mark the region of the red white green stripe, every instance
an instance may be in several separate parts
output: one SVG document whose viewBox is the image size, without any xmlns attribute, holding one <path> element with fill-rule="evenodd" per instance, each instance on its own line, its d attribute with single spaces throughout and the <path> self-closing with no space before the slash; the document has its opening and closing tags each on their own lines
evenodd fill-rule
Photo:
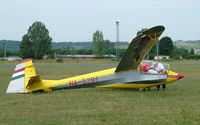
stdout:
<svg viewBox="0 0 200 125">
<path fill-rule="evenodd" d="M 25 87 L 24 89 L 25 77 L 25 63 L 30 62 L 28 61 L 32 61 L 31 59 L 27 59 L 27 60 L 22 61 L 18 64 L 16 65 L 15 70 L 12 76 L 12 78 L 7 89 L 6 93 L 24 93 Z"/>
<path fill-rule="evenodd" d="M 21 78 L 25 76 L 25 69 L 23 68 L 21 69 L 19 69 L 13 72 L 15 73 L 12 75 L 12 80 L 15 80 Z"/>
</svg>

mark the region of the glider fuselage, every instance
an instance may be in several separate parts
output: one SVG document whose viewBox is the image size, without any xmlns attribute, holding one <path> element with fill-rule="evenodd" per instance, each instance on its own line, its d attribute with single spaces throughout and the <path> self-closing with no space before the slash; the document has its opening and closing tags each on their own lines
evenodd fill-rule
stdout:
<svg viewBox="0 0 200 125">
<path fill-rule="evenodd" d="M 170 71 L 168 71 L 168 74 L 149 74 L 143 73 L 133 70 L 124 71 L 124 72 L 115 73 L 116 68 L 112 68 L 110 69 L 104 70 L 96 72 L 78 76 L 68 78 L 60 80 L 43 80 L 28 88 L 27 92 L 37 91 L 38 90 L 42 90 L 47 91 L 64 89 L 77 88 L 95 87 L 100 88 L 137 88 L 135 89 L 143 88 L 147 88 L 164 84 L 167 84 L 176 81 L 181 78 L 177 76 L 180 74 Z"/>
</svg>

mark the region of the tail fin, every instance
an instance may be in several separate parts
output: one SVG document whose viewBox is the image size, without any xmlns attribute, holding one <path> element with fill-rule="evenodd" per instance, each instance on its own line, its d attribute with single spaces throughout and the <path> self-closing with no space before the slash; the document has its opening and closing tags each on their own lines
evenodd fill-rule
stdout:
<svg viewBox="0 0 200 125">
<path fill-rule="evenodd" d="M 14 72 L 12 76 L 12 78 L 8 87 L 6 93 L 26 93 L 26 87 L 29 86 L 27 85 L 32 83 L 29 82 L 31 78 L 36 77 L 36 74 L 35 69 L 32 62 L 32 59 L 28 59 L 23 61 L 22 61 L 18 64 L 17 64 Z"/>
</svg>

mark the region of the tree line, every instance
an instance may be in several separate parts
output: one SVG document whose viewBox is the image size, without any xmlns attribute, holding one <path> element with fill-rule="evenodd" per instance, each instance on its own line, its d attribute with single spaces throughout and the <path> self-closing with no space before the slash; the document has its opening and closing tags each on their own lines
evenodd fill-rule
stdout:
<svg viewBox="0 0 200 125">
<path fill-rule="evenodd" d="M 103 32 L 99 30 L 93 33 L 92 49 L 77 49 L 73 47 L 68 47 L 61 49 L 52 49 L 52 39 L 49 35 L 49 32 L 44 23 L 36 21 L 28 29 L 27 33 L 22 37 L 22 40 L 20 46 L 20 52 L 7 52 L 7 55 L 18 55 L 22 57 L 23 58 L 27 58 L 42 59 L 44 55 L 49 55 L 50 58 L 53 58 L 55 53 L 58 54 L 80 54 L 89 55 L 93 54 L 97 56 L 108 55 L 115 55 L 116 53 L 116 47 L 115 43 L 108 40 L 109 39 L 104 39 Z M 167 36 L 161 38 L 158 42 L 158 44 L 155 44 L 148 54 L 149 59 L 153 59 L 157 54 L 157 47 L 158 49 L 158 55 L 169 55 L 171 58 L 178 59 L 182 58 L 187 59 L 200 59 L 200 56 L 194 55 L 194 50 L 189 51 L 183 48 L 178 48 L 174 46 L 171 38 Z M 122 57 L 126 51 L 126 48 L 122 49 L 120 47 L 119 52 L 120 57 Z M 138 31 L 136 35 L 140 35 L 143 31 L 147 29 L 148 28 L 144 28 L 144 29 Z M 3 51 L 4 50 L 0 49 L 0 56 L 3 56 Z"/>
</svg>

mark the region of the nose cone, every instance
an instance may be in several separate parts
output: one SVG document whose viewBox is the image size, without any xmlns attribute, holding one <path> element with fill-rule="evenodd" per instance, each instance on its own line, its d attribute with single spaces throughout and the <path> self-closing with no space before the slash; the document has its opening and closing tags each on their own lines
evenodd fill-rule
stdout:
<svg viewBox="0 0 200 125">
<path fill-rule="evenodd" d="M 179 74 L 177 75 L 178 79 L 180 79 L 184 78 L 184 75 L 183 74 Z"/>
</svg>

